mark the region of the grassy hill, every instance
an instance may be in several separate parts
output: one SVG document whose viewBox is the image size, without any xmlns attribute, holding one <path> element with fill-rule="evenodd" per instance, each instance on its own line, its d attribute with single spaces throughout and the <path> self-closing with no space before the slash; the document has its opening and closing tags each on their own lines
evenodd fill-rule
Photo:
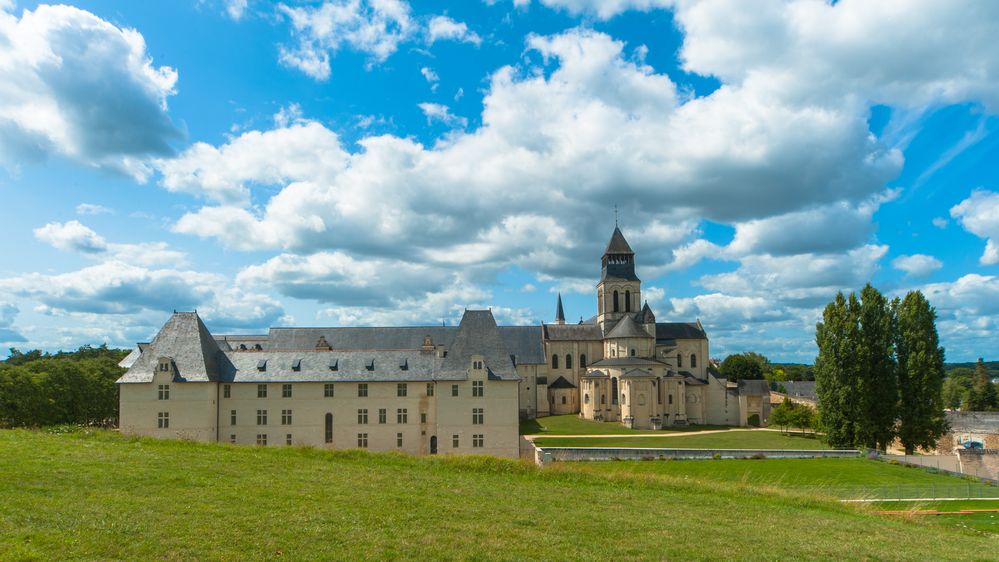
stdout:
<svg viewBox="0 0 999 562">
<path fill-rule="evenodd" d="M 311 559 L 405 558 L 552 559 L 773 559 L 808 558 L 975 559 L 999 548 L 999 539 L 937 523 L 888 517 L 827 500 L 773 490 L 767 495 L 745 484 L 699 481 L 655 475 L 607 475 L 568 470 L 540 470 L 528 464 L 482 457 L 418 458 L 389 454 L 274 447 L 260 448 L 123 438 L 112 433 L 60 434 L 10 430 L 0 435 L 0 497 L 0 559 Z"/>
<path fill-rule="evenodd" d="M 676 433 L 669 435 L 643 436 L 589 437 L 584 436 L 578 437 L 563 436 L 559 437 L 541 437 L 533 440 L 538 447 L 647 447 L 680 448 L 737 449 L 831 449 L 828 445 L 809 434 L 786 434 L 774 431 L 735 429 L 713 433 Z"/>
</svg>

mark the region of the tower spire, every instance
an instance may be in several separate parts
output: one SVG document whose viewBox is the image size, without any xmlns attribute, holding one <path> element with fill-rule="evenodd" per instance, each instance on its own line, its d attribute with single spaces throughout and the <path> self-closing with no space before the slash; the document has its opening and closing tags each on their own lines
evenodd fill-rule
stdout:
<svg viewBox="0 0 999 562">
<path fill-rule="evenodd" d="M 565 324 L 565 320 L 563 306 L 561 296 L 558 292 L 557 302 L 556 319 L 555 323 L 559 325 Z"/>
<path fill-rule="evenodd" d="M 615 223 L 615 228 L 618 228 L 618 207 L 616 203 L 615 203 L 614 207 Z"/>
</svg>

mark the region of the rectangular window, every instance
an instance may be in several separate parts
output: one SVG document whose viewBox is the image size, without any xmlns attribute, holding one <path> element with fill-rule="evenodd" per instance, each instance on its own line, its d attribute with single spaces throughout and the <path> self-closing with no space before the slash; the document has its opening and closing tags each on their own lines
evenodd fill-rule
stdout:
<svg viewBox="0 0 999 562">
<path fill-rule="evenodd" d="M 331 383 L 327 383 L 325 384 L 324 385 L 324 397 L 329 398 L 334 397 L 334 385 Z"/>
<path fill-rule="evenodd" d="M 484 381 L 472 381 L 472 393 L 473 397 L 482 397 L 484 394 Z"/>
<path fill-rule="evenodd" d="M 397 433 L 397 447 L 401 448 L 403 445 L 403 434 L 401 433 Z"/>
<path fill-rule="evenodd" d="M 257 394 L 258 398 L 266 398 L 267 396 L 267 385 L 265 384 L 258 384 L 257 387 Z"/>
<path fill-rule="evenodd" d="M 292 410 L 288 409 L 289 410 L 282 410 L 282 425 L 292 425 Z"/>
<path fill-rule="evenodd" d="M 378 424 L 383 424 L 387 423 L 387 410 L 385 409 L 379 409 L 378 420 Z"/>
<path fill-rule="evenodd" d="M 226 398 L 231 398 L 231 385 L 229 384 L 225 384 L 223 388 L 223 397 Z"/>
<path fill-rule="evenodd" d="M 267 425 L 267 410 L 257 410 L 257 425 Z"/>
<path fill-rule="evenodd" d="M 230 434 L 230 443 L 235 444 L 236 442 L 236 435 L 234 434 Z"/>
<path fill-rule="evenodd" d="M 368 424 L 368 409 L 358 409 L 357 414 L 358 424 Z"/>
<path fill-rule="evenodd" d="M 359 433 L 357 437 L 357 446 L 360 448 L 368 448 L 368 433 Z"/>
<path fill-rule="evenodd" d="M 451 394 L 454 398 L 455 397 L 459 396 L 459 385 L 457 384 L 452 384 L 451 389 Z"/>
<path fill-rule="evenodd" d="M 358 397 L 367 397 L 368 395 L 368 384 L 366 383 L 359 383 L 358 386 Z"/>
<path fill-rule="evenodd" d="M 236 410 L 231 410 L 230 413 L 230 425 L 234 426 L 237 425 L 237 419 Z"/>
<path fill-rule="evenodd" d="M 472 417 L 472 423 L 475 425 L 480 425 L 484 424 L 484 408 L 473 408 Z"/>
<path fill-rule="evenodd" d="M 408 409 L 397 409 L 397 423 L 404 424 L 408 423 Z"/>
<path fill-rule="evenodd" d="M 453 434 L 452 439 L 452 444 L 453 448 L 459 448 L 459 435 L 457 434 Z"/>
<path fill-rule="evenodd" d="M 158 428 L 164 429 L 165 428 L 169 428 L 169 412 L 159 412 L 158 415 Z"/>
<path fill-rule="evenodd" d="M 429 398 L 430 397 L 434 396 L 434 384 L 432 383 L 427 383 L 426 386 L 426 394 Z"/>
<path fill-rule="evenodd" d="M 256 437 L 256 444 L 259 446 L 266 446 L 267 444 L 267 435 L 265 434 L 257 434 Z"/>
<path fill-rule="evenodd" d="M 408 387 L 406 383 L 397 383 L 397 397 L 407 397 Z"/>
<path fill-rule="evenodd" d="M 292 385 L 290 384 L 283 384 L 282 387 L 282 397 L 285 398 L 291 398 L 292 396 Z"/>
<path fill-rule="evenodd" d="M 169 400 L 169 384 L 158 385 L 158 400 Z"/>
<path fill-rule="evenodd" d="M 473 448 L 482 448 L 484 445 L 484 434 L 473 434 Z"/>
<path fill-rule="evenodd" d="M 286 445 L 290 446 L 291 444 L 292 446 L 293 439 L 292 434 L 286 434 Z"/>
<path fill-rule="evenodd" d="M 427 422 L 427 415 L 426 413 L 422 413 L 420 414 L 421 418 L 421 424 L 426 424 Z"/>
</svg>

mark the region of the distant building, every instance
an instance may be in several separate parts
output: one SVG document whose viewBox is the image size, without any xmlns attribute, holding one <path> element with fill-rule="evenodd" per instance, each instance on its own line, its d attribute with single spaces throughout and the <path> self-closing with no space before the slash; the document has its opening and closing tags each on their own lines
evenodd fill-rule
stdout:
<svg viewBox="0 0 999 562">
<path fill-rule="evenodd" d="M 587 419 L 619 423 L 639 429 L 694 423 L 726 425 L 766 424 L 770 406 L 766 381 L 725 382 L 709 370 L 708 338 L 700 323 L 658 323 L 649 305 L 641 300 L 641 282 L 635 274 L 634 253 L 617 227 L 602 259 L 602 276 L 597 286 L 598 314 L 589 320 L 567 325 L 560 295 L 557 300 L 555 323 L 538 326 L 497 326 L 490 310 L 466 311 L 458 327 L 438 326 L 363 328 L 272 328 L 267 335 L 212 335 L 195 312 L 174 313 L 150 343 L 142 343 L 121 364 L 129 368 L 120 381 L 120 428 L 125 433 L 257 445 L 301 444 L 323 447 L 405 451 L 413 454 L 480 453 L 516 457 L 519 449 L 518 418 L 577 413 Z"/>
</svg>

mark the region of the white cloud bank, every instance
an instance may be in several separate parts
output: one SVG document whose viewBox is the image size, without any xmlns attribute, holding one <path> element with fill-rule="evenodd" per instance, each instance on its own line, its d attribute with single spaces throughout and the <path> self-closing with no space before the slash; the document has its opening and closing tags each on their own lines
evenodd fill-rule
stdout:
<svg viewBox="0 0 999 562">
<path fill-rule="evenodd" d="M 951 217 L 959 221 L 966 230 L 986 240 L 984 252 L 980 259 L 981 265 L 993 265 L 999 263 L 999 193 L 981 190 L 975 190 L 971 196 L 952 208 L 950 212 Z"/>
</svg>

